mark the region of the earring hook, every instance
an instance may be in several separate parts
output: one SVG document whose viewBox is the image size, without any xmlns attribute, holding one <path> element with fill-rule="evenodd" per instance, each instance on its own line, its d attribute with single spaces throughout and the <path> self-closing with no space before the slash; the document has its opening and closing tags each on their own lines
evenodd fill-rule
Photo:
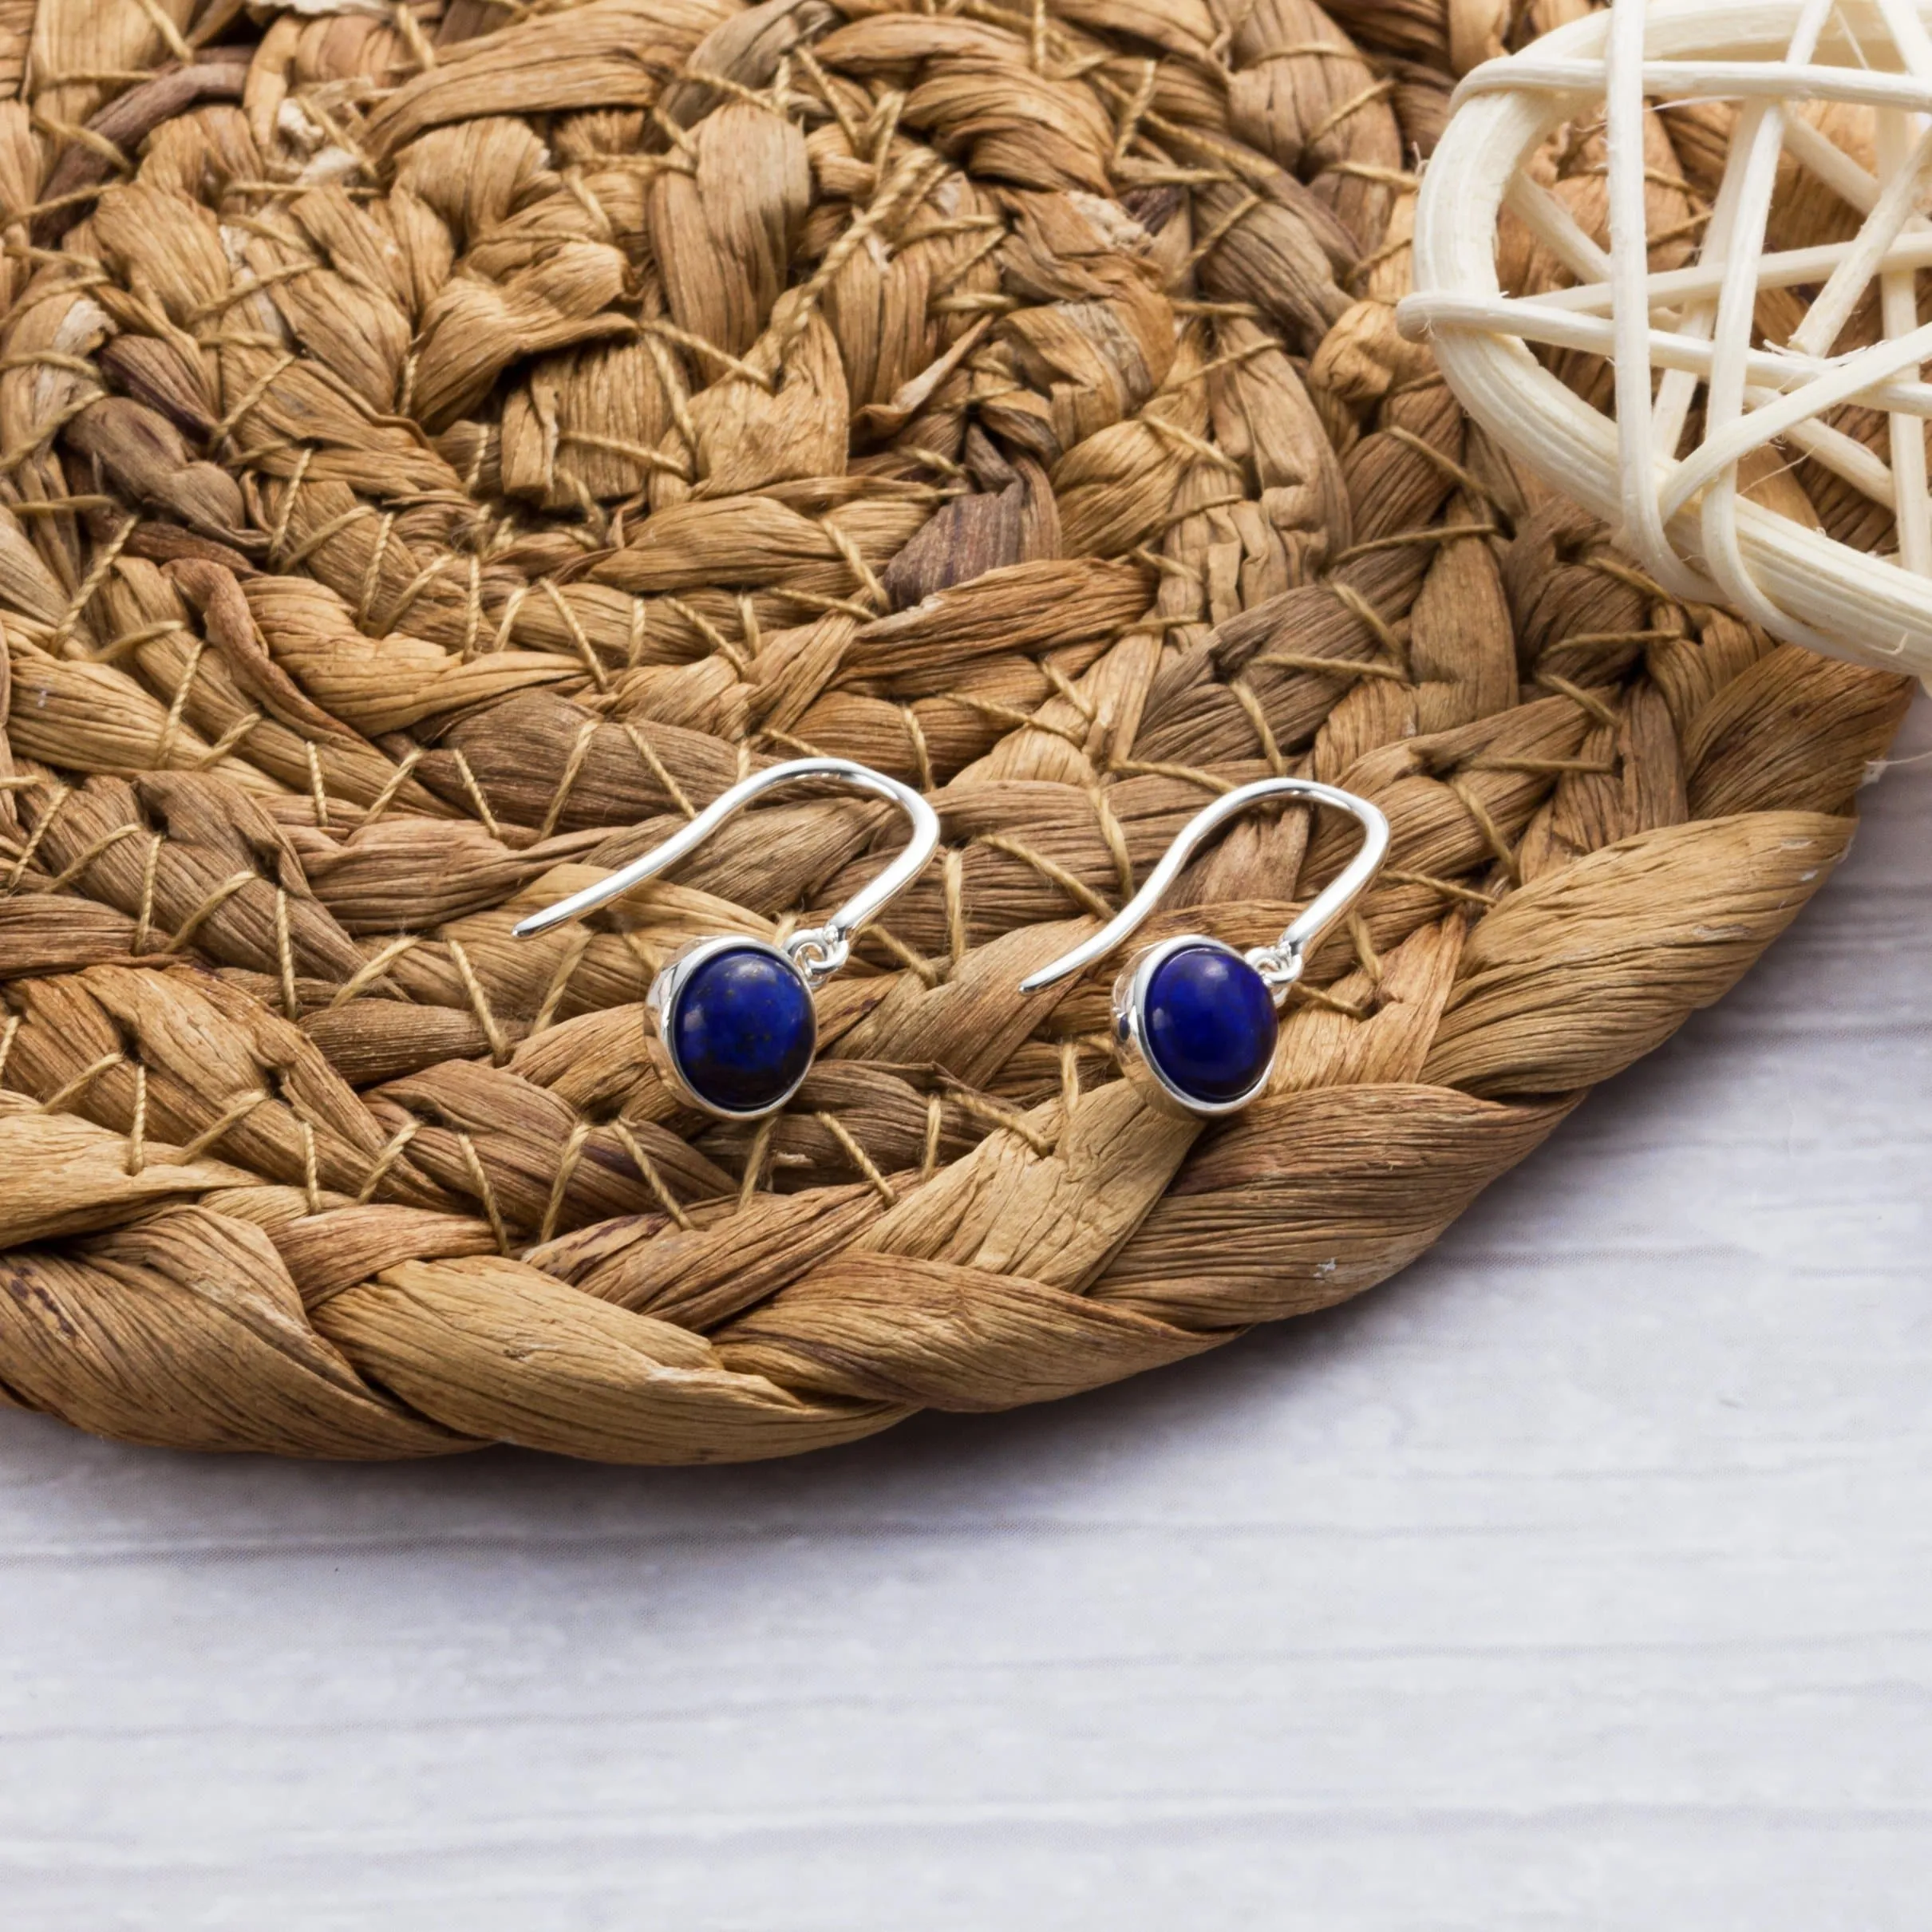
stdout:
<svg viewBox="0 0 1932 1932">
<path fill-rule="evenodd" d="M 820 757 L 787 761 L 754 773 L 727 790 L 672 837 L 606 878 L 522 920 L 512 930 L 517 938 L 535 935 L 604 906 L 637 885 L 663 872 L 693 851 L 738 811 L 769 791 L 796 780 L 814 778 L 834 780 L 896 804 L 911 821 L 914 836 L 895 862 L 835 911 L 822 925 L 794 932 L 782 949 L 812 986 L 816 986 L 847 962 L 853 937 L 924 869 L 938 847 L 941 828 L 938 816 L 919 792 L 867 766 L 842 758 Z"/>
<path fill-rule="evenodd" d="M 1390 835 L 1387 819 L 1377 806 L 1355 794 L 1310 780 L 1285 776 L 1260 780 L 1224 793 L 1187 823 L 1140 890 L 1100 931 L 1021 982 L 1020 992 L 1031 994 L 1070 976 L 1112 952 L 1144 922 L 1204 840 L 1222 825 L 1264 800 L 1290 799 L 1329 806 L 1356 819 L 1365 829 L 1363 844 L 1341 874 L 1286 927 L 1274 946 L 1254 948 L 1244 955 L 1279 1003 L 1302 972 L 1306 954 L 1373 879 L 1386 855 Z"/>
</svg>

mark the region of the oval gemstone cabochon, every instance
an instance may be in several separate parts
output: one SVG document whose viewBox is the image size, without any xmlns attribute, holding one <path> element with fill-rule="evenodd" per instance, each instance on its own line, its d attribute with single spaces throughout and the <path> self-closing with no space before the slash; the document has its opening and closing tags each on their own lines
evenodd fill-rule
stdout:
<svg viewBox="0 0 1932 1932">
<path fill-rule="evenodd" d="M 1273 1060 L 1278 1025 L 1271 994 L 1258 971 L 1244 959 L 1219 946 L 1200 945 L 1179 949 L 1160 962 L 1148 981 L 1141 1013 L 1146 1053 L 1169 1084 L 1187 1095 L 1211 1105 L 1241 1100 L 1263 1077 Z"/>
<path fill-rule="evenodd" d="M 761 948 L 746 946 L 721 951 L 701 962 L 680 989 L 670 1015 L 667 1031 L 684 1079 L 697 1096 L 729 1112 L 749 1112 L 776 1104 L 797 1083 L 811 1061 L 816 1041 L 816 1021 L 810 994 L 796 968 Z"/>
</svg>

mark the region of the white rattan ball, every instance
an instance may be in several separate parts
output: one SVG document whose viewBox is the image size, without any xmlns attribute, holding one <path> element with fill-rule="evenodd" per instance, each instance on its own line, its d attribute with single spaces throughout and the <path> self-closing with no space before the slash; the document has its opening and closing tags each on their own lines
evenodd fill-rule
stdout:
<svg viewBox="0 0 1932 1932">
<path fill-rule="evenodd" d="M 1781 638 L 1839 656 L 1926 675 L 1932 661 L 1932 503 L 1928 500 L 1925 421 L 1932 415 L 1932 326 L 1921 322 L 1915 275 L 1931 267 L 1932 0 L 1620 0 L 1468 75 L 1426 173 L 1416 211 L 1413 294 L 1401 310 L 1405 334 L 1428 337 L 1446 377 L 1471 413 L 1515 456 L 1601 517 L 1672 595 L 1727 605 Z M 1736 115 L 1721 184 L 1690 260 L 1660 271 L 1646 225 L 1645 109 L 1712 100 L 1735 103 Z M 1870 555 L 1743 494 L 1738 465 L 1761 450 L 1815 461 L 1895 513 L 1895 549 Z M 1555 129 L 1600 117 L 1606 126 L 1610 247 L 1606 251 L 1532 175 L 1531 160 Z M 1766 225 L 1784 154 L 1854 211 L 1851 239 L 1768 252 Z M 1506 206 L 1573 277 L 1573 285 L 1535 294 L 1505 295 L 1497 273 L 1498 223 Z M 1531 343 L 1595 353 L 1614 361 L 1614 417 L 1556 380 L 1528 350 Z M 1871 168 L 1796 111 L 1802 103 L 1843 103 L 1868 128 Z M 1790 290 L 1809 308 L 1787 341 L 1753 339 L 1760 289 Z M 1823 418 L 1848 402 L 1885 413 L 1890 431 L 1875 448 Z M 1880 339 L 1835 354 L 1841 332 L 1875 278 Z M 1701 441 L 1684 446 L 1701 405 Z"/>
</svg>

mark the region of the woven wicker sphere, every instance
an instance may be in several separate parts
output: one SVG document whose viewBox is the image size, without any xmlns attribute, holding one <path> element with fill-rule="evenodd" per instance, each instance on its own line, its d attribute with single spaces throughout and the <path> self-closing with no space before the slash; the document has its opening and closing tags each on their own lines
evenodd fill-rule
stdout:
<svg viewBox="0 0 1932 1932">
<path fill-rule="evenodd" d="M 1926 448 L 1932 327 L 1922 322 L 1921 272 L 1932 265 L 1932 231 L 1922 211 L 1932 172 L 1932 0 L 1619 0 L 1468 76 L 1416 214 L 1416 294 L 1402 305 L 1401 326 L 1434 342 L 1455 392 L 1515 456 L 1614 524 L 1653 580 L 1679 595 L 1719 600 L 1786 640 L 1879 666 L 1932 674 L 1932 518 Z M 1561 350 L 1554 371 L 1528 353 L 1526 341 Z"/>
<path fill-rule="evenodd" d="M 1427 0 L 1328 17 L 1308 0 L 1076 0 L 913 9 L 864 0 L 621 0 L 515 10 L 458 0 L 324 14 L 184 0 L 0 3 L 5 341 L 0 346 L 0 1389 L 91 1431 L 152 1443 L 350 1458 L 439 1454 L 500 1440 L 614 1461 L 769 1457 L 863 1436 L 921 1409 L 995 1409 L 1102 1385 L 1361 1291 L 1404 1265 L 1578 1102 L 1731 986 L 1829 873 L 1906 698 L 1902 678 L 1815 657 L 1653 583 L 1464 417 L 1427 351 L 1399 336 L 1416 181 L 1485 27 Z M 1211 1129 L 1148 1110 L 1106 1044 L 1108 968 L 1025 1002 L 1017 982 L 1092 928 L 1216 791 L 1281 770 L 1341 783 L 1378 801 L 1394 826 L 1391 866 L 1295 989 L 1270 1094 Z M 642 1052 L 642 1003 L 658 963 L 697 934 L 780 935 L 845 897 L 898 846 L 890 806 L 807 792 L 746 813 L 678 871 L 584 925 L 513 942 L 515 920 L 642 851 L 753 767 L 808 750 L 859 760 L 925 789 L 943 816 L 942 855 L 820 995 L 819 1064 L 775 1122 L 726 1126 L 680 1111 Z M 1261 942 L 1347 859 L 1350 833 L 1294 812 L 1242 824 L 1199 860 L 1152 931 Z M 1660 177 L 1702 165 L 1650 117 Z M 1571 207 L 1589 227 L 1603 185 L 1578 162 Z"/>
</svg>

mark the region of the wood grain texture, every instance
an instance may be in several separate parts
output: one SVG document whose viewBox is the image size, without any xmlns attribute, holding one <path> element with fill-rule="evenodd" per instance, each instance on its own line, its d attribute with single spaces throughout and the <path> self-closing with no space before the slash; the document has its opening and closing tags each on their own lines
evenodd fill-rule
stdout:
<svg viewBox="0 0 1932 1932">
<path fill-rule="evenodd" d="M 1402 1280 L 1360 1302 L 1092 1397 L 1007 1416 L 920 1418 L 888 1436 L 796 1463 L 700 1472 L 620 1472 L 499 1452 L 453 1464 L 339 1468 L 121 1450 L 27 1415 L 0 1416 L 0 1883 L 19 1931 L 238 1926 L 531 1932 L 608 1927 L 1230 1927 L 1870 1932 L 1921 1926 L 1932 1815 L 1932 1456 L 1926 1175 L 1932 1160 L 1932 1038 L 1922 962 L 1932 930 L 1932 758 L 1867 792 L 1867 824 L 1841 875 L 1739 990 L 1591 1102 Z M 1922 705 L 1899 752 L 1932 749 Z"/>
</svg>

